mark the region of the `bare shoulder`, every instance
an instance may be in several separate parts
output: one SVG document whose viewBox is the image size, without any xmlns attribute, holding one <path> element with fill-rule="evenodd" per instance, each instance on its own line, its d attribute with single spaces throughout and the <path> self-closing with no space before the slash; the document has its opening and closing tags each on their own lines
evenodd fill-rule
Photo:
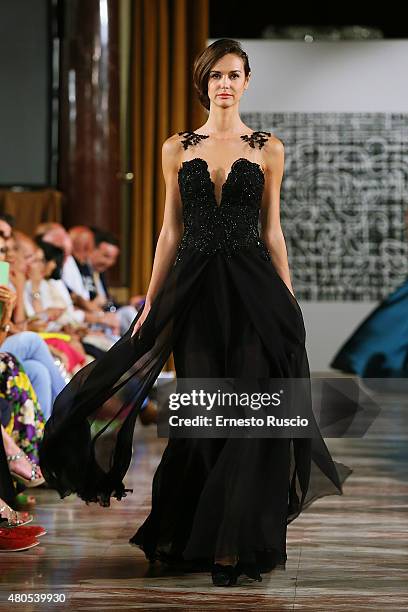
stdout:
<svg viewBox="0 0 408 612">
<path fill-rule="evenodd" d="M 264 153 L 268 155 L 273 155 L 278 156 L 284 153 L 284 144 L 280 139 L 273 135 L 268 137 L 268 138 L 263 148 Z"/>
<path fill-rule="evenodd" d="M 181 138 L 177 133 L 170 136 L 163 142 L 162 149 L 162 158 L 163 166 L 165 170 L 177 169 L 179 165 L 182 151 Z"/>
<path fill-rule="evenodd" d="M 282 166 L 284 158 L 284 144 L 280 139 L 273 135 L 271 135 L 265 143 L 262 149 L 262 155 L 264 166 L 266 170 L 273 170 L 278 167 Z"/>
<path fill-rule="evenodd" d="M 163 154 L 171 157 L 180 153 L 182 149 L 181 142 L 181 136 L 177 133 L 168 137 L 163 143 L 162 148 Z"/>
</svg>

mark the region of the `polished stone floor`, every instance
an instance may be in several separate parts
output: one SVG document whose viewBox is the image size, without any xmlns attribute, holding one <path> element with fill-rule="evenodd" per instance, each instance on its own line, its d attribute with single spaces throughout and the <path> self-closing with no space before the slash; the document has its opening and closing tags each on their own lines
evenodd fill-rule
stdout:
<svg viewBox="0 0 408 612">
<path fill-rule="evenodd" d="M 352 467 L 354 471 L 344 485 L 344 496 L 330 496 L 317 501 L 288 527 L 288 561 L 286 569 L 265 574 L 261 584 L 242 579 L 237 587 L 226 589 L 213 587 L 208 574 L 171 575 L 158 568 L 151 569 L 139 549 L 127 543 L 148 512 L 152 476 L 166 441 L 157 439 L 155 427 L 137 426 L 133 463 L 126 482 L 135 492 L 120 502 L 114 501 L 110 509 L 90 506 L 73 497 L 60 501 L 55 492 L 45 489 L 37 490 L 38 508 L 35 519 L 49 530 L 38 547 L 22 553 L 0 554 L 0 610 L 194 610 L 343 611 L 347 612 L 408 610 L 408 396 L 387 394 L 378 399 L 383 410 L 363 439 L 330 439 L 326 441 L 334 457 Z M 9 593 L 60 593 L 65 595 L 66 603 L 30 605 L 7 602 Z"/>
</svg>

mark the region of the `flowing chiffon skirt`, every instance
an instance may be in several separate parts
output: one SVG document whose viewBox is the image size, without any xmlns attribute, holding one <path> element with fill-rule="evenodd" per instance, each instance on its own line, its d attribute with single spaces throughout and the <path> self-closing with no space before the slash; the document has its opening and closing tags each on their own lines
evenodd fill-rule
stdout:
<svg viewBox="0 0 408 612">
<path fill-rule="evenodd" d="M 47 423 L 40 456 L 43 473 L 48 482 L 64 496 L 74 492 L 86 501 L 108 505 L 111 497 L 121 498 L 127 493 L 123 481 L 131 460 L 134 425 L 141 405 L 167 359 L 173 350 L 177 377 L 279 377 L 310 378 L 305 343 L 305 328 L 300 307 L 270 261 L 263 259 L 258 249 L 250 247 L 228 258 L 219 253 L 209 257 L 194 249 L 186 249 L 183 256 L 171 270 L 138 334 L 131 338 L 132 327 L 141 315 L 141 310 L 129 330 L 102 359 L 88 365 L 77 374 L 57 398 L 51 418 Z M 147 558 L 170 562 L 197 560 L 212 562 L 215 556 L 239 555 L 242 560 L 260 564 L 265 555 L 271 567 L 286 564 L 286 528 L 311 502 L 321 496 L 342 493 L 342 484 L 352 469 L 333 460 L 316 426 L 316 434 L 311 438 L 224 438 L 169 439 L 153 481 L 151 513 L 130 541 L 144 550 Z M 306 393 L 304 401 L 311 410 L 311 395 Z"/>
</svg>

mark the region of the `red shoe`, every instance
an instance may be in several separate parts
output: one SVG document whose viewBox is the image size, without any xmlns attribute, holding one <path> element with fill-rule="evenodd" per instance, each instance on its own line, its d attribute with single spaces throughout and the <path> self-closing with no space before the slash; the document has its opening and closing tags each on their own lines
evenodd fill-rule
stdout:
<svg viewBox="0 0 408 612">
<path fill-rule="evenodd" d="M 4 536 L 9 537 L 8 533 L 9 534 L 11 533 L 15 534 L 15 537 L 40 537 L 46 534 L 48 532 L 41 526 L 21 526 L 17 527 L 5 528 L 0 528 L 0 537 Z"/>
<path fill-rule="evenodd" d="M 26 550 L 30 548 L 34 547 L 39 544 L 39 540 L 35 538 L 31 537 L 15 537 L 14 529 L 6 531 L 11 535 L 0 535 L 0 552 L 16 552 Z"/>
</svg>

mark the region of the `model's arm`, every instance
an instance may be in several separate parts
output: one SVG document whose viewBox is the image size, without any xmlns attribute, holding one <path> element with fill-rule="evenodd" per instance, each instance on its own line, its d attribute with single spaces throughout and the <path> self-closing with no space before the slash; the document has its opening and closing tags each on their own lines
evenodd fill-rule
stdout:
<svg viewBox="0 0 408 612">
<path fill-rule="evenodd" d="M 280 193 L 284 167 L 284 144 L 277 138 L 272 136 L 264 148 L 264 159 L 265 181 L 264 191 L 260 211 L 260 220 L 261 228 L 260 235 L 270 254 L 274 267 L 293 295 L 293 290 L 290 276 L 286 245 L 280 221 Z"/>
<path fill-rule="evenodd" d="M 178 135 L 173 135 L 163 143 L 162 152 L 162 165 L 166 191 L 163 223 L 157 242 L 151 277 L 142 314 L 134 328 L 132 336 L 136 333 L 145 319 L 153 302 L 176 258 L 177 250 L 184 230 L 181 201 L 178 183 L 178 174 L 180 147 L 180 141 Z"/>
</svg>

